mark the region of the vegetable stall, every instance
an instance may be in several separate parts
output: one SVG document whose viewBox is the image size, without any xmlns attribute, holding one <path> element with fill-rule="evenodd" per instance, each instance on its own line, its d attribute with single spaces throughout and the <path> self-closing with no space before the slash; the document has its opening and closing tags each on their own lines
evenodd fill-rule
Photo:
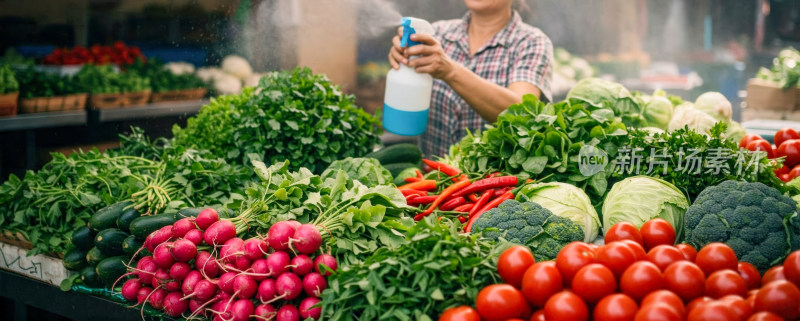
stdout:
<svg viewBox="0 0 800 321">
<path fill-rule="evenodd" d="M 703 320 L 712 314 L 726 320 L 797 320 L 800 316 L 800 222 L 797 199 L 800 194 L 800 136 L 792 128 L 780 131 L 773 143 L 746 133 L 731 117 L 730 102 L 717 93 L 706 93 L 689 102 L 664 92 L 632 93 L 620 84 L 595 78 L 580 80 L 562 102 L 544 103 L 529 94 L 480 132 L 469 133 L 443 157 L 427 157 L 413 144 L 380 146 L 379 120 L 356 106 L 353 98 L 325 77 L 302 68 L 265 74 L 255 86 L 214 98 L 183 126 L 173 125 L 173 139 L 155 138 L 137 127 L 120 136 L 120 149 L 79 151 L 67 156 L 58 153 L 41 169 L 8 178 L 0 187 L 0 222 L 3 238 L 30 245 L 27 255 L 57 258 L 70 273 L 58 284 L 64 292 L 120 303 L 132 317 L 229 320 L 540 320 Z M 151 86 L 154 91 L 172 91 L 192 82 L 179 76 L 161 77 L 163 70 L 143 62 L 131 68 L 160 79 L 154 83 L 111 76 L 101 67 L 87 68 L 74 77 L 99 82 L 91 88 Z"/>
</svg>

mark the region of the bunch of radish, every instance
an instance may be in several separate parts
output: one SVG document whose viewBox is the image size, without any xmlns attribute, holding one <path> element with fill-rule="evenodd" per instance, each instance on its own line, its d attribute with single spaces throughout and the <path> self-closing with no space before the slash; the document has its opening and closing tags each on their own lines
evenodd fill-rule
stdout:
<svg viewBox="0 0 800 321">
<path fill-rule="evenodd" d="M 334 256 L 319 253 L 323 238 L 315 226 L 294 221 L 278 222 L 271 227 L 266 238 L 255 237 L 244 240 L 236 236 L 236 229 L 231 221 L 219 218 L 215 209 L 205 209 L 195 217 L 183 218 L 150 234 L 143 245 L 153 255 L 141 258 L 125 277 L 130 277 L 123 284 L 121 293 L 124 298 L 139 305 L 147 304 L 173 317 L 181 316 L 190 319 L 207 318 L 224 321 L 264 320 L 293 321 L 310 318 L 319 319 L 321 310 L 317 305 L 321 293 L 327 286 L 326 277 L 338 267 Z"/>
</svg>

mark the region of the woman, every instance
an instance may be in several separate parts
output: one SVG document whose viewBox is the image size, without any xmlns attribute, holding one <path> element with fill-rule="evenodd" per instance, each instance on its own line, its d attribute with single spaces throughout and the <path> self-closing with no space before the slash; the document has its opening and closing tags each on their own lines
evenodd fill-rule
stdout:
<svg viewBox="0 0 800 321">
<path fill-rule="evenodd" d="M 400 63 L 408 65 L 420 73 L 427 73 L 435 78 L 428 124 L 426 132 L 422 137 L 422 150 L 428 155 L 445 155 L 449 146 L 459 141 L 466 133 L 465 128 L 474 131 L 483 128 L 485 124 L 495 122 L 499 114 L 510 105 L 521 102 L 523 94 L 533 94 L 544 100 L 550 100 L 549 87 L 552 69 L 552 43 L 544 33 L 522 21 L 518 12 L 512 8 L 513 0 L 464 0 L 469 10 L 462 19 L 441 21 L 433 23 L 435 35 L 413 34 L 410 39 L 421 44 L 407 48 L 400 47 L 400 35 L 394 37 L 388 60 L 396 70 Z M 421 56 L 409 62 L 409 56 Z"/>
</svg>

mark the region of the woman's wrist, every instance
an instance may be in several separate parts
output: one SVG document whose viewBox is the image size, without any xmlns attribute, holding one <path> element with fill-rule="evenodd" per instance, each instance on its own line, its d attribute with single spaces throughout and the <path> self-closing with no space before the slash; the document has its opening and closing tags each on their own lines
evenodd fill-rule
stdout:
<svg viewBox="0 0 800 321">
<path fill-rule="evenodd" d="M 441 80 L 442 80 L 449 84 L 459 78 L 462 72 L 465 70 L 464 67 L 457 63 L 450 61 L 449 62 L 450 66 L 449 70 L 442 75 Z"/>
</svg>

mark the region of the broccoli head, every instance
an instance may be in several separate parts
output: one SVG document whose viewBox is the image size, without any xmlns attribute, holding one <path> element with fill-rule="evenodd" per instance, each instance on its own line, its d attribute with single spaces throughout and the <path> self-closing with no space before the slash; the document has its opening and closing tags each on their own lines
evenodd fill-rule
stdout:
<svg viewBox="0 0 800 321">
<path fill-rule="evenodd" d="M 794 200 L 781 194 L 778 190 L 758 182 L 726 181 L 718 185 L 709 187 L 702 191 L 686 212 L 684 232 L 686 242 L 699 249 L 709 243 L 722 242 L 730 246 L 736 253 L 740 261 L 749 262 L 762 271 L 781 262 L 791 251 L 800 247 L 800 221 L 797 216 L 797 206 Z"/>
</svg>

